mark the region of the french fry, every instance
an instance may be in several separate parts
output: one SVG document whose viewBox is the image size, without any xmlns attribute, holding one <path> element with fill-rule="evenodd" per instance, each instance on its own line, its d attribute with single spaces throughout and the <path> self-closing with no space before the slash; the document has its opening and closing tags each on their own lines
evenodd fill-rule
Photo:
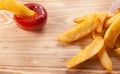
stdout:
<svg viewBox="0 0 120 74">
<path fill-rule="evenodd" d="M 92 31 L 96 29 L 97 25 L 96 23 L 98 22 L 98 19 L 95 13 L 94 16 L 93 16 L 89 19 L 82 22 L 78 25 L 75 26 L 71 29 L 66 32 L 61 34 L 58 36 L 58 40 L 62 41 L 63 42 L 72 42 L 81 38 L 92 32 Z"/>
<path fill-rule="evenodd" d="M 105 34 L 104 39 L 105 43 L 108 48 L 113 49 L 115 47 L 115 43 L 120 33 L 119 29 L 120 31 L 120 15 L 111 25 L 107 30 Z"/>
<path fill-rule="evenodd" d="M 103 47 L 98 53 L 98 57 L 102 65 L 106 70 L 111 71 L 112 71 L 112 63 L 108 54 L 105 48 Z M 102 36 L 104 34 L 101 34 L 103 33 L 99 34 L 95 32 L 93 32 L 93 37 L 95 40 L 98 36 Z"/>
<path fill-rule="evenodd" d="M 105 26 L 106 30 L 116 19 L 120 16 L 120 14 L 116 14 L 116 15 L 112 17 L 106 21 Z"/>
<path fill-rule="evenodd" d="M 106 70 L 111 71 L 112 71 L 112 62 L 105 48 L 103 47 L 98 54 L 99 59 L 102 65 Z"/>
<path fill-rule="evenodd" d="M 75 18 L 74 22 L 76 23 L 80 23 L 86 20 L 87 19 L 88 19 L 94 16 L 95 14 L 96 13 L 92 14 L 88 14 L 77 18 Z"/>
<path fill-rule="evenodd" d="M 97 54 L 102 48 L 104 44 L 104 41 L 102 37 L 98 36 L 99 37 L 95 37 L 97 38 L 88 46 L 84 49 L 79 52 L 81 53 L 79 53 L 74 57 L 70 60 L 69 61 L 67 64 L 67 67 L 70 68 L 74 67 L 83 62 L 91 58 Z"/>
<path fill-rule="evenodd" d="M 120 56 L 120 46 L 119 48 L 113 49 L 114 52 L 119 56 Z"/>
<path fill-rule="evenodd" d="M 76 24 L 76 26 L 66 32 L 61 34 L 58 36 L 58 40 L 62 41 L 63 42 L 72 42 L 81 38 L 92 32 L 92 35 L 94 39 L 94 41 L 84 49 L 82 50 L 74 57 L 67 62 L 67 68 L 72 68 L 91 58 L 97 54 L 100 61 L 104 68 L 109 71 L 112 71 L 112 62 L 104 46 L 104 41 L 105 43 L 105 44 L 109 49 L 113 49 L 113 48 L 117 47 L 117 49 L 114 49 L 114 51 L 115 53 L 120 55 L 120 42 L 116 41 L 120 33 L 120 9 L 118 9 L 118 13 L 115 15 L 111 13 L 102 12 L 98 12 L 93 14 L 89 14 L 81 17 L 76 18 L 74 21 Z M 104 39 L 102 38 L 103 36 L 104 38 Z"/>
<path fill-rule="evenodd" d="M 17 15 L 28 16 L 32 16 L 36 13 L 35 12 L 31 10 L 22 4 L 19 3 L 14 0 L 1 0 L 0 3 L 0 9 L 4 10 L 8 10 L 13 12 Z"/>
</svg>

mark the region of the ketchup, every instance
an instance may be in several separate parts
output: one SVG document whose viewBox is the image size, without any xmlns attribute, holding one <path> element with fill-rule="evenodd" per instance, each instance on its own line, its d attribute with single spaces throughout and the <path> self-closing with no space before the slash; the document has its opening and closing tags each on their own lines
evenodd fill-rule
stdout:
<svg viewBox="0 0 120 74">
<path fill-rule="evenodd" d="M 25 6 L 34 11 L 35 11 L 35 14 L 32 16 L 22 16 L 14 15 L 14 18 L 17 23 L 17 25 L 21 28 L 25 30 L 32 31 L 43 29 L 41 28 L 46 24 L 47 20 L 47 13 L 44 7 L 43 8 L 40 4 L 34 3 L 27 3 L 29 4 L 25 4 Z"/>
</svg>

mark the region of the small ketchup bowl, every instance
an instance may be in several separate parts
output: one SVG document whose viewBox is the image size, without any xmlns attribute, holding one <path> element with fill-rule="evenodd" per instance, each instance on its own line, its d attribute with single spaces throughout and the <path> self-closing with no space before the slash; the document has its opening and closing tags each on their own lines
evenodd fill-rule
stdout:
<svg viewBox="0 0 120 74">
<path fill-rule="evenodd" d="M 24 16 L 14 15 L 14 19 L 17 23 L 17 25 L 21 28 L 25 30 L 32 31 L 34 31 L 42 29 L 42 27 L 46 24 L 47 20 L 47 12 L 44 7 L 43 8 L 40 4 L 34 3 L 27 3 L 29 4 L 25 4 L 25 6 L 34 11 L 35 11 L 35 14 L 32 16 Z"/>
</svg>

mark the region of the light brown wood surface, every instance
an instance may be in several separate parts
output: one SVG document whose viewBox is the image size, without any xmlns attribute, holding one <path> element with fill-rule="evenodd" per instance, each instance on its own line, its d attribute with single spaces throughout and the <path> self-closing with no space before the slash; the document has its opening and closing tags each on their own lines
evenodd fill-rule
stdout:
<svg viewBox="0 0 120 74">
<path fill-rule="evenodd" d="M 83 48 L 89 43 L 92 41 L 89 37 L 82 39 L 78 42 L 76 42 L 72 44 L 68 44 L 62 43 L 56 40 L 56 37 L 61 33 L 72 27 L 74 25 L 73 20 L 76 17 L 78 17 L 82 15 L 99 11 L 108 11 L 110 6 L 115 0 L 17 0 L 22 3 L 27 3 L 32 2 L 39 3 L 45 7 L 48 13 L 48 21 L 46 25 L 43 29 L 43 30 L 37 32 L 33 32 L 25 31 L 16 26 L 16 24 L 12 18 L 13 18 L 13 14 L 9 12 L 5 11 L 0 11 L 0 74 L 98 74 L 109 73 L 105 70 L 104 70 L 99 61 L 97 58 L 95 58 L 84 63 L 79 66 L 79 68 L 69 69 L 66 68 L 66 61 L 73 57 L 74 56 Z M 113 71 L 112 73 L 120 74 L 120 59 L 113 54 L 110 54 L 113 64 Z"/>
</svg>

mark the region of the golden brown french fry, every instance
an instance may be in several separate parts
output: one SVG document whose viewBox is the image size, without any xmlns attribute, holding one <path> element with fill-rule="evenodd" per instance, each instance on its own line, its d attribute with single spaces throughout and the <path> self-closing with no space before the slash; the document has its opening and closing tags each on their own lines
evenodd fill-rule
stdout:
<svg viewBox="0 0 120 74">
<path fill-rule="evenodd" d="M 107 29 L 116 19 L 120 16 L 120 14 L 116 14 L 116 15 L 107 20 L 104 27 Z"/>
<path fill-rule="evenodd" d="M 120 15 L 111 25 L 107 30 L 105 34 L 104 39 L 105 43 L 108 48 L 113 49 L 115 45 L 115 43 L 120 33 L 119 29 L 120 31 Z"/>
<path fill-rule="evenodd" d="M 99 51 L 98 56 L 99 58 L 101 63 L 106 70 L 111 71 L 112 71 L 112 63 L 108 54 L 107 53 L 107 52 L 104 47 Z M 99 36 L 103 36 L 103 34 L 99 34 L 95 32 L 93 32 L 93 37 L 94 39 Z"/>
<path fill-rule="evenodd" d="M 88 14 L 77 18 L 75 18 L 74 22 L 76 23 L 80 23 L 87 19 L 88 19 L 94 16 L 95 14 L 96 13 L 92 14 Z"/>
<path fill-rule="evenodd" d="M 112 62 L 105 48 L 103 47 L 98 54 L 99 59 L 102 65 L 106 70 L 111 71 L 112 71 Z"/>
<path fill-rule="evenodd" d="M 103 25 L 108 15 L 108 14 L 104 12 L 99 12 L 101 13 L 97 13 L 97 15 L 100 20 L 100 22 L 98 26 L 96 31 L 99 33 L 102 33 L 103 29 Z"/>
<path fill-rule="evenodd" d="M 94 30 L 96 29 L 97 25 L 96 23 L 98 22 L 98 19 L 95 13 L 94 16 L 93 16 L 88 20 L 86 20 L 82 22 L 78 25 L 75 26 L 71 29 L 66 32 L 61 34 L 58 36 L 58 40 L 62 41 L 63 42 L 71 42 L 79 39 L 85 36 L 90 33 Z"/>
<path fill-rule="evenodd" d="M 119 56 L 120 56 L 120 46 L 119 48 L 113 49 L 114 52 Z"/>
<path fill-rule="evenodd" d="M 69 61 L 67 64 L 67 67 L 70 68 L 74 67 L 83 62 L 91 58 L 97 54 L 102 48 L 104 44 L 104 41 L 102 37 L 98 36 L 91 44 L 84 49 L 79 52 L 81 53 L 79 53 L 74 57 L 70 60 Z"/>
</svg>

